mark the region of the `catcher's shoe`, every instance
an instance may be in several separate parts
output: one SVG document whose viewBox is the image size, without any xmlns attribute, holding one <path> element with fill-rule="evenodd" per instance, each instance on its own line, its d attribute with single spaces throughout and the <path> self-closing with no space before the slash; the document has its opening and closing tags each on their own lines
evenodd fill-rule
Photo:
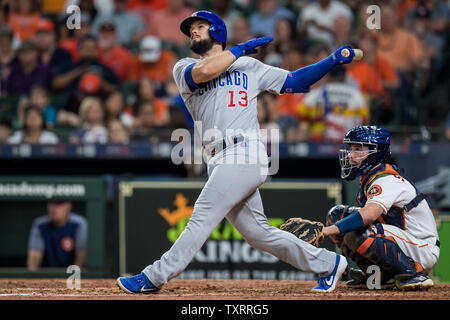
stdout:
<svg viewBox="0 0 450 320">
<path fill-rule="evenodd" d="M 351 279 L 347 281 L 347 287 L 351 289 L 368 289 L 367 284 L 368 275 L 365 273 L 360 269 L 351 268 L 348 272 L 348 274 Z M 382 290 L 387 290 L 395 288 L 394 279 L 392 278 L 385 281 L 381 281 L 380 288 Z"/>
<path fill-rule="evenodd" d="M 360 269 L 350 268 L 349 272 L 348 270 L 348 275 L 351 279 L 346 283 L 348 288 L 355 289 L 366 289 L 367 287 L 367 275 Z"/>
<path fill-rule="evenodd" d="M 413 275 L 399 275 L 395 277 L 395 285 L 397 289 L 405 291 L 410 290 L 426 290 L 434 286 L 434 282 L 423 272 L 420 272 Z"/>
<path fill-rule="evenodd" d="M 121 289 L 128 293 L 157 293 L 160 289 L 152 284 L 149 280 L 142 271 L 141 273 L 134 276 L 126 277 L 121 277 L 117 278 L 117 283 Z"/>
<path fill-rule="evenodd" d="M 346 259 L 344 256 L 337 254 L 336 257 L 336 263 L 334 269 L 330 275 L 324 277 L 320 277 L 318 281 L 318 285 L 311 290 L 317 292 L 330 292 L 335 289 L 336 285 L 343 273 L 346 269 L 348 264 Z"/>
</svg>

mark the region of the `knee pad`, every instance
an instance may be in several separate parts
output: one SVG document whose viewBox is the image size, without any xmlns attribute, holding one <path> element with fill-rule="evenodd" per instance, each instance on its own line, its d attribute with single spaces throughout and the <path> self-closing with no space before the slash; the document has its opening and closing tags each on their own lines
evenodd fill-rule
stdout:
<svg viewBox="0 0 450 320">
<path fill-rule="evenodd" d="M 374 264 L 379 266 L 383 270 L 391 276 L 394 276 L 398 274 L 414 274 L 424 270 L 419 264 L 415 262 L 402 251 L 396 242 L 395 239 L 389 236 L 385 236 L 383 232 L 381 233 L 377 232 L 372 228 L 369 235 L 368 235 L 363 239 L 359 238 L 357 244 L 356 252 Z"/>
</svg>

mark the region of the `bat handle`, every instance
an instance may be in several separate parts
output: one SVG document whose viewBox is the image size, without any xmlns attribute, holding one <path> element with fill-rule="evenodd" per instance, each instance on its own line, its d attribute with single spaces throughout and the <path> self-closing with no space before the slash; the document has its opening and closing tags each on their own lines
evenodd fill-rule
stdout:
<svg viewBox="0 0 450 320">
<path fill-rule="evenodd" d="M 354 55 L 353 60 L 358 61 L 362 59 L 363 57 L 363 51 L 360 49 L 353 49 L 355 56 Z M 350 50 L 346 48 L 345 48 L 341 50 L 341 55 L 345 58 L 349 57 L 350 55 Z"/>
</svg>

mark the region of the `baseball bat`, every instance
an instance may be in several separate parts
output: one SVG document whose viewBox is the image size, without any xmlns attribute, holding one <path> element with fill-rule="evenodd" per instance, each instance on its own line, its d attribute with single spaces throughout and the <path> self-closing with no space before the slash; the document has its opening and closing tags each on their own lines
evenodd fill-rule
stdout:
<svg viewBox="0 0 450 320">
<path fill-rule="evenodd" d="M 360 49 L 353 49 L 355 55 L 353 59 L 353 60 L 358 61 L 362 59 L 363 57 L 363 51 Z M 344 57 L 346 57 L 350 56 L 350 53 L 349 49 L 345 48 L 346 49 L 342 49 L 341 54 Z"/>
</svg>

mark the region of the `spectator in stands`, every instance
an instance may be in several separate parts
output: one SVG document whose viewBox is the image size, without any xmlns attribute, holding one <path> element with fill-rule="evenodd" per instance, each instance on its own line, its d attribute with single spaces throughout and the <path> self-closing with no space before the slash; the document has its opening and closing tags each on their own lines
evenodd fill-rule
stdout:
<svg viewBox="0 0 450 320">
<path fill-rule="evenodd" d="M 19 101 L 17 109 L 17 118 L 19 123 L 24 123 L 25 113 L 25 109 L 30 106 L 39 109 L 43 115 L 46 128 L 52 129 L 56 123 L 57 119 L 57 110 L 50 103 L 50 93 L 45 87 L 35 86 L 31 91 L 29 99 L 23 99 Z"/>
<path fill-rule="evenodd" d="M 333 31 L 333 36 L 332 40 L 328 44 L 329 49 L 332 51 L 336 50 L 340 47 L 354 43 L 355 40 L 352 35 L 352 22 L 350 18 L 346 15 L 340 15 L 335 19 L 334 24 L 332 29 Z"/>
<path fill-rule="evenodd" d="M 146 77 L 142 77 L 138 83 L 136 95 L 136 102 L 132 105 L 126 108 L 125 112 L 133 116 L 137 116 L 141 102 L 148 101 L 153 105 L 155 114 L 154 117 L 154 121 L 153 125 L 158 126 L 162 126 L 166 125 L 170 121 L 168 112 L 167 103 L 162 99 L 155 97 L 155 85 L 150 78 Z"/>
<path fill-rule="evenodd" d="M 114 11 L 111 13 L 100 14 L 94 19 L 92 27 L 92 35 L 97 36 L 100 30 L 101 25 L 106 21 L 114 22 L 114 25 L 119 26 L 117 30 L 118 40 L 121 45 L 126 47 L 130 47 L 139 42 L 145 33 L 146 25 L 141 19 L 139 15 L 132 13 L 128 11 L 128 0 L 114 0 Z M 163 24 L 166 29 L 168 24 L 166 20 Z"/>
<path fill-rule="evenodd" d="M 106 118 L 106 122 L 109 123 L 113 120 L 118 120 L 122 122 L 124 126 L 128 128 L 132 126 L 134 121 L 134 117 L 129 114 L 124 112 L 125 108 L 124 98 L 121 91 L 118 90 L 111 93 L 106 99 L 105 104 Z"/>
<path fill-rule="evenodd" d="M 428 64 L 428 59 L 424 55 L 424 51 L 419 39 L 412 33 L 402 27 L 397 20 L 397 12 L 395 6 L 393 5 L 384 4 L 381 8 L 381 13 L 382 27 L 379 33 L 377 33 L 379 46 L 378 47 L 378 54 L 390 62 L 395 68 L 403 73 L 411 72 L 420 68 L 427 68 Z"/>
<path fill-rule="evenodd" d="M 59 74 L 59 70 L 65 66 L 70 66 L 72 63 L 72 59 L 70 53 L 66 50 L 58 47 L 56 36 L 53 23 L 48 19 L 41 19 L 38 24 L 35 37 L 37 46 L 40 51 L 40 60 L 42 64 L 48 66 L 50 70 L 51 76 Z"/>
<path fill-rule="evenodd" d="M 24 122 L 24 126 L 22 130 L 18 130 L 10 137 L 9 142 L 13 144 L 19 144 L 23 143 L 30 144 L 55 144 L 59 142 L 58 138 L 53 132 L 46 130 L 46 124 L 45 126 L 44 116 L 40 109 L 33 107 L 28 107 L 25 111 Z"/>
<path fill-rule="evenodd" d="M 80 16 L 80 28 L 75 28 L 72 33 L 72 35 L 60 40 L 60 47 L 68 51 L 71 55 L 73 61 L 77 63 L 80 59 L 80 54 L 79 49 L 81 45 L 81 39 L 82 39 L 91 33 L 91 27 L 92 23 L 88 15 L 82 12 Z"/>
<path fill-rule="evenodd" d="M 57 117 L 58 118 L 57 123 L 63 125 L 67 124 L 74 127 L 79 127 L 81 124 L 81 120 L 79 116 L 79 111 L 81 103 L 86 97 L 90 96 L 103 97 L 107 94 L 102 90 L 101 85 L 102 80 L 98 72 L 94 71 L 89 71 L 81 76 L 78 87 L 69 97 L 68 101 L 65 106 L 64 110 L 59 110 Z"/>
<path fill-rule="evenodd" d="M 371 121 L 374 123 L 387 124 L 393 120 L 394 109 L 398 104 L 396 100 L 398 93 L 396 92 L 400 83 L 399 78 L 394 68 L 389 61 L 381 57 L 377 53 L 378 46 L 376 38 L 370 34 L 366 34 L 359 42 L 359 47 L 364 51 L 364 59 L 348 66 L 348 72 L 357 83 L 370 104 Z"/>
<path fill-rule="evenodd" d="M 146 36 L 141 41 L 138 55 L 134 58 L 131 69 L 129 74 L 128 81 L 136 82 L 143 77 L 148 77 L 153 81 L 163 85 L 165 84 L 172 73 L 173 67 L 176 61 L 175 56 L 171 51 L 162 48 L 162 44 L 160 39 L 154 36 Z"/>
<path fill-rule="evenodd" d="M 276 111 L 276 98 L 264 98 L 264 96 L 273 95 L 268 92 L 264 92 L 259 95 L 257 102 L 257 111 L 258 121 L 260 128 L 261 141 L 265 143 L 272 143 L 272 138 L 278 135 L 278 142 L 282 142 L 284 140 L 283 133 L 280 129 L 280 127 L 277 122 L 278 118 Z"/>
<path fill-rule="evenodd" d="M 133 56 L 131 52 L 118 43 L 116 28 L 113 22 L 105 21 L 100 27 L 98 37 L 99 57 L 99 61 L 113 70 L 121 82 L 123 82 L 128 79 L 133 60 Z"/>
<path fill-rule="evenodd" d="M 282 17 L 278 20 L 276 24 L 274 36 L 274 42 L 275 48 L 277 53 L 284 55 L 288 52 L 292 44 L 293 43 L 297 42 L 296 38 L 296 34 L 295 25 L 293 21 L 287 18 Z"/>
<path fill-rule="evenodd" d="M 381 8 L 382 29 L 376 34 L 378 38 L 378 55 L 391 63 L 398 72 L 400 79 L 400 105 L 399 112 L 395 113 L 394 124 L 402 124 L 414 122 L 409 110 L 411 107 L 411 97 L 415 90 L 413 86 L 414 79 L 420 74 L 426 73 L 429 68 L 429 59 L 424 53 L 424 49 L 419 39 L 412 33 L 402 27 L 398 22 L 397 11 L 395 5 L 384 4 Z"/>
<path fill-rule="evenodd" d="M 0 2 L 0 26 L 4 26 L 7 25 L 8 20 L 8 16 L 10 12 L 10 6 L 9 2 L 4 2 L 3 0 L 1 1 Z"/>
<path fill-rule="evenodd" d="M 11 135 L 12 131 L 12 122 L 8 117 L 4 116 L 0 116 L 0 144 L 7 144 L 9 143 L 9 139 Z"/>
<path fill-rule="evenodd" d="M 241 43 L 246 42 L 254 38 L 250 30 L 250 25 L 248 19 L 242 16 L 238 16 L 240 17 L 236 17 L 233 23 L 232 27 L 233 33 L 232 31 L 233 37 L 228 40 L 227 41 L 227 47 L 230 48 L 237 44 Z"/>
<path fill-rule="evenodd" d="M 104 111 L 102 101 L 99 97 L 86 97 L 82 102 L 80 106 L 79 114 L 81 121 L 81 128 L 71 133 L 69 138 L 69 142 L 74 144 L 85 143 L 97 143 L 102 144 L 107 143 L 108 137 L 108 131 L 104 124 Z"/>
<path fill-rule="evenodd" d="M 168 0 L 130 0 L 128 3 L 128 10 L 140 12 L 141 11 L 155 11 L 163 9 L 167 9 L 168 4 Z"/>
<path fill-rule="evenodd" d="M 431 57 L 433 63 L 432 66 L 435 71 L 439 71 L 443 65 L 445 56 L 444 55 L 444 51 L 446 43 L 448 40 L 448 27 L 450 19 L 450 7 L 447 1 L 439 0 L 431 0 L 429 1 L 419 0 L 414 8 L 410 9 L 407 16 L 406 27 L 409 30 L 414 32 L 418 38 L 418 39 L 422 41 L 422 45 L 427 52 L 427 55 Z"/>
<path fill-rule="evenodd" d="M 112 13 L 114 9 L 113 6 L 114 5 L 112 0 L 67 0 L 66 3 L 66 7 L 64 11 L 68 11 L 67 10 L 68 5 L 77 5 L 80 9 L 81 14 L 86 16 L 90 21 L 94 21 L 95 18 L 100 14 L 108 14 Z"/>
<path fill-rule="evenodd" d="M 13 39 L 14 37 L 13 30 L 7 26 L 2 26 L 0 29 L 0 85 L 1 91 L 4 91 L 6 81 L 11 71 L 12 66 L 17 63 L 18 63 L 18 59 L 15 51 L 13 47 Z"/>
<path fill-rule="evenodd" d="M 123 123 L 123 122 L 117 119 L 113 119 L 108 122 L 108 142 L 111 143 L 128 144 L 130 140 L 129 137 L 130 136 L 129 129 Z"/>
<path fill-rule="evenodd" d="M 307 93 L 304 100 L 304 104 L 300 105 L 298 111 L 300 117 L 303 121 L 300 127 L 299 132 L 298 139 L 304 141 L 312 141 L 341 142 L 348 130 L 356 126 L 365 124 L 369 119 L 369 114 L 366 102 L 360 90 L 355 87 L 350 85 L 345 82 L 345 67 L 341 66 L 337 66 L 328 73 L 326 83 L 320 87 L 314 89 Z"/>
<path fill-rule="evenodd" d="M 96 38 L 88 35 L 81 39 L 80 48 L 80 59 L 78 62 L 74 63 L 67 67 L 61 68 L 60 73 L 53 78 L 52 83 L 53 90 L 59 90 L 64 93 L 70 95 L 74 93 L 79 86 L 80 80 L 85 73 L 96 73 L 100 78 L 101 89 L 107 92 L 111 92 L 118 88 L 119 82 L 116 73 L 108 67 L 98 61 L 98 47 Z"/>
<path fill-rule="evenodd" d="M 147 33 L 155 36 L 161 39 L 162 41 L 174 44 L 178 48 L 186 47 L 189 43 L 189 39 L 179 30 L 179 27 L 172 27 L 175 26 L 179 26 L 186 17 L 191 15 L 194 11 L 190 8 L 186 6 L 185 0 L 168 0 L 168 8 L 163 10 L 155 11 L 148 27 Z"/>
<path fill-rule="evenodd" d="M 227 37 L 231 40 L 233 37 L 233 29 L 232 27 L 236 18 L 240 16 L 239 12 L 233 8 L 233 0 L 211 0 L 211 11 L 218 15 L 224 22 L 226 26 L 227 30 Z"/>
<path fill-rule="evenodd" d="M 84 267 L 86 263 L 87 250 L 88 224 L 87 219 L 80 215 L 72 212 L 72 202 L 64 200 L 51 200 L 47 202 L 47 215 L 36 218 L 32 225 L 29 238 L 28 247 L 27 268 L 31 271 L 36 271 L 40 268 L 64 268 L 73 265 Z"/>
<path fill-rule="evenodd" d="M 276 25 L 279 19 L 283 18 L 283 17 L 293 21 L 295 20 L 295 14 L 286 8 L 280 6 L 276 0 L 262 0 L 257 2 L 257 11 L 251 14 L 249 18 L 250 26 L 252 34 L 257 35 L 261 35 L 265 36 L 274 34 Z"/>
<path fill-rule="evenodd" d="M 155 111 L 154 105 L 150 101 L 146 100 L 139 103 L 137 115 L 134 122 L 131 137 L 131 141 L 142 142 L 148 142 L 157 143 L 163 141 L 170 141 L 170 133 L 164 128 L 157 125 L 156 126 Z"/>
<path fill-rule="evenodd" d="M 267 53 L 264 59 L 264 63 L 281 68 L 283 66 L 284 60 L 288 53 L 291 46 L 298 43 L 295 39 L 294 26 L 294 22 L 287 18 L 280 18 L 276 24 L 274 38 L 275 38 L 267 47 Z"/>
<path fill-rule="evenodd" d="M 41 18 L 39 11 L 39 5 L 37 1 L 31 0 L 19 0 L 17 1 L 11 1 L 10 4 L 12 4 L 12 10 L 9 14 L 8 19 L 8 25 L 13 29 L 15 34 L 23 41 L 31 39 L 36 33 L 38 24 Z"/>
<path fill-rule="evenodd" d="M 302 33 L 312 40 L 318 41 L 327 44 L 331 43 L 333 40 L 333 27 L 337 18 L 341 16 L 345 16 L 351 21 L 353 21 L 353 14 L 350 8 L 344 2 L 333 0 L 318 0 L 318 1 L 308 4 L 304 7 L 299 17 L 297 29 Z"/>
<path fill-rule="evenodd" d="M 8 95 L 27 95 L 30 93 L 32 86 L 41 86 L 48 88 L 49 86 L 51 73 L 48 67 L 40 63 L 38 49 L 35 43 L 31 41 L 26 41 L 21 44 L 18 53 L 18 63 L 13 66 L 9 75 L 5 83 L 5 90 Z"/>
</svg>

